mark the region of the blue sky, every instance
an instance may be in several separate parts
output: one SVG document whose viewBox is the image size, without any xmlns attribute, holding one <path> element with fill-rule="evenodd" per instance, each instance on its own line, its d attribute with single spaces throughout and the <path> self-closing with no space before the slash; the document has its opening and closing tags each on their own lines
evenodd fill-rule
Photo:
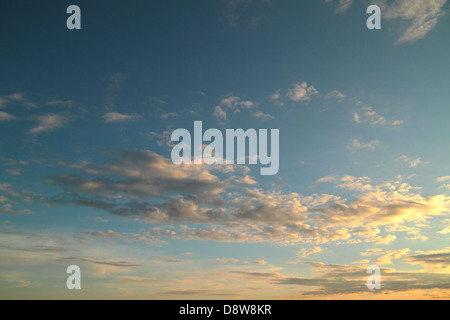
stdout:
<svg viewBox="0 0 450 320">
<path fill-rule="evenodd" d="M 394 0 L 369 2 L 364 0 L 293 1 L 257 0 L 177 1 L 147 1 L 9 2 L 0 4 L 0 174 L 0 298 L 141 298 L 162 299 L 185 298 L 364 298 L 447 298 L 449 285 L 450 181 L 448 144 L 450 44 L 446 39 L 450 24 L 447 1 Z M 204 129 L 280 129 L 280 171 L 274 176 L 260 176 L 258 166 L 173 165 L 170 160 L 172 131 L 181 127 L 193 131 L 194 121 L 203 121 Z M 365 287 L 366 269 L 371 263 L 381 266 L 385 279 L 383 290 L 373 293 Z M 83 269 L 82 291 L 67 291 L 65 267 L 75 263 Z M 368 30 L 366 8 L 375 2 L 382 10 L 382 30 Z M 66 29 L 66 8 L 73 3 L 81 8 L 81 30 Z"/>
</svg>

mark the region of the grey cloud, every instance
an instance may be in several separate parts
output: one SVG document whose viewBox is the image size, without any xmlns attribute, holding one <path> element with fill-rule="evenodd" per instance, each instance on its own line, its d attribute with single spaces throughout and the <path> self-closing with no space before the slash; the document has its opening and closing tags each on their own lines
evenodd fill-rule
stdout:
<svg viewBox="0 0 450 320">
<path fill-rule="evenodd" d="M 145 265 L 139 264 L 131 261 L 123 260 L 109 260 L 96 258 L 86 257 L 64 257 L 57 259 L 57 261 L 61 261 L 80 262 L 80 261 L 93 263 L 95 264 L 106 265 L 115 267 L 132 268 L 138 268 L 145 267 Z"/>
<path fill-rule="evenodd" d="M 446 266 L 450 266 L 450 252 L 445 253 L 425 254 L 423 254 L 410 256 L 405 259 L 409 261 L 424 264 L 437 265 Z"/>
</svg>

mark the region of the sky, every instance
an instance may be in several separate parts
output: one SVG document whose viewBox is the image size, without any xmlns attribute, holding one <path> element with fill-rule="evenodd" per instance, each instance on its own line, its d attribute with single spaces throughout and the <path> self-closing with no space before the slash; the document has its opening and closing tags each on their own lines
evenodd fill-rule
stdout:
<svg viewBox="0 0 450 320">
<path fill-rule="evenodd" d="M 449 3 L 445 0 L 302 0 L 83 1 L 19 1 L 0 2 L 0 299 L 440 299 L 450 297 L 450 107 L 450 78 Z M 202 121 L 203 129 L 279 129 L 279 171 L 274 175 L 261 176 L 258 164 L 173 164 L 171 134 L 180 127 L 194 133 L 194 121 Z M 373 3 L 381 8 L 381 30 L 368 30 L 366 9 Z M 81 270 L 81 290 L 68 290 L 66 268 L 77 264 Z M 68 30 L 66 7 L 75 4 L 81 9 L 81 29 Z M 381 290 L 367 289 L 367 268 L 373 264 L 381 270 Z"/>
</svg>

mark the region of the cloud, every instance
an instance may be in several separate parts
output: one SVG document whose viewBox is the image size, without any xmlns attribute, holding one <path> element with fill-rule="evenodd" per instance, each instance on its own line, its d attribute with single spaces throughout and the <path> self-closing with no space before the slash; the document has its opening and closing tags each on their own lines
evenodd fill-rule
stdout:
<svg viewBox="0 0 450 320">
<path fill-rule="evenodd" d="M 360 260 L 352 262 L 352 264 L 361 264 L 366 265 L 370 264 L 370 260 L 366 259 L 361 259 L 363 260 Z"/>
<path fill-rule="evenodd" d="M 12 94 L 5 96 L 0 97 L 0 108 L 3 108 L 9 105 L 13 105 L 24 106 L 30 108 L 34 107 L 37 105 L 35 103 L 27 98 L 25 94 L 21 93 L 12 93 Z"/>
<path fill-rule="evenodd" d="M 103 115 L 103 121 L 107 123 L 120 122 L 128 121 L 132 121 L 139 120 L 141 117 L 137 115 L 133 114 L 132 115 L 117 113 L 119 112 L 109 112 Z"/>
<path fill-rule="evenodd" d="M 244 22 L 250 23 L 254 28 L 259 22 L 263 16 L 260 9 L 260 5 L 264 5 L 270 3 L 270 0 L 221 0 L 224 8 L 224 21 L 225 25 L 229 27 L 236 28 L 240 26 Z"/>
<path fill-rule="evenodd" d="M 378 140 L 374 140 L 367 143 L 361 143 L 358 139 L 354 139 L 347 145 L 347 149 L 354 153 L 355 152 L 362 149 L 367 149 L 374 150 L 378 145 L 379 147 L 380 141 Z"/>
<path fill-rule="evenodd" d="M 376 228 L 371 228 L 367 227 L 369 228 L 365 228 L 357 229 L 352 231 L 352 234 L 358 235 L 360 237 L 368 238 L 372 238 L 376 236 L 380 233 L 380 229 Z"/>
<path fill-rule="evenodd" d="M 405 258 L 406 261 L 412 264 L 419 264 L 429 269 L 436 270 L 436 269 L 440 272 L 446 273 L 450 274 L 450 252 L 449 248 L 441 250 L 437 250 L 433 252 L 424 253 L 420 254 L 412 255 Z"/>
<path fill-rule="evenodd" d="M 9 203 L 6 204 L 0 207 L 0 215 L 3 214 L 22 215 L 32 214 L 32 211 L 28 209 L 18 210 L 13 209 L 13 206 Z"/>
<path fill-rule="evenodd" d="M 158 246 L 167 243 L 160 239 L 143 234 L 133 233 L 122 233 L 116 232 L 112 230 L 108 230 L 106 231 L 86 231 L 82 232 L 82 234 L 91 236 L 95 237 L 99 237 L 108 240 L 121 240 L 130 243 L 142 242 L 149 246 Z"/>
<path fill-rule="evenodd" d="M 297 255 L 300 257 L 305 258 L 311 256 L 309 255 L 314 255 L 323 251 L 323 248 L 319 247 L 313 247 L 315 248 L 307 249 L 309 248 L 304 248 L 297 252 Z"/>
<path fill-rule="evenodd" d="M 12 189 L 13 187 L 11 184 L 7 183 L 0 183 L 0 192 L 25 202 L 30 202 L 35 198 L 39 198 L 39 195 L 27 190 L 23 190 L 19 192 L 17 192 Z"/>
<path fill-rule="evenodd" d="M 259 111 L 257 112 L 252 113 L 252 116 L 257 119 L 263 120 L 274 119 L 274 116 L 270 115 L 272 114 L 267 114 L 263 112 Z"/>
<path fill-rule="evenodd" d="M 223 264 L 230 264 L 228 263 L 239 264 L 237 263 L 252 265 L 266 265 L 267 263 L 266 261 L 261 259 L 262 260 L 246 261 L 240 261 L 239 259 L 229 258 L 217 258 L 216 261 Z"/>
<path fill-rule="evenodd" d="M 422 251 L 417 251 L 412 255 L 407 256 L 403 258 L 406 263 L 417 266 L 418 264 L 425 270 L 420 270 L 424 273 L 444 274 L 450 277 L 450 246 L 445 248 L 439 249 L 426 252 Z"/>
<path fill-rule="evenodd" d="M 369 291 L 366 284 L 367 278 L 366 268 L 363 266 L 355 266 L 331 264 L 327 264 L 319 262 L 304 262 L 312 268 L 312 272 L 315 276 L 310 278 L 298 277 L 288 277 L 281 275 L 268 277 L 270 281 L 283 285 L 291 286 L 295 285 L 311 289 L 299 291 L 300 296 L 307 297 L 315 297 L 319 296 L 326 297 L 348 297 L 359 298 L 366 297 L 373 298 L 373 294 L 390 294 L 390 298 L 401 297 L 403 293 L 409 296 L 415 294 L 423 294 L 430 290 L 435 290 L 436 294 L 445 297 L 446 290 L 450 289 L 450 274 L 444 274 L 432 273 L 424 271 L 418 272 L 403 272 L 387 268 L 381 268 L 382 280 L 382 290 Z M 409 249 L 406 249 L 393 252 L 390 252 L 391 258 L 400 258 L 405 256 Z M 420 263 L 423 258 L 416 258 Z M 246 274 L 251 277 L 251 272 Z M 444 256 L 443 261 L 447 260 Z"/>
<path fill-rule="evenodd" d="M 243 100 L 236 96 L 232 95 L 228 95 L 228 96 L 220 100 L 220 104 L 215 107 L 213 115 L 219 122 L 224 123 L 228 120 L 230 114 L 237 114 L 244 110 L 250 110 L 251 114 L 256 118 L 266 118 L 270 116 L 265 114 L 261 112 L 253 112 L 252 109 L 258 105 L 254 101 L 248 100 Z"/>
<path fill-rule="evenodd" d="M 215 109 L 213 116 L 222 122 L 227 120 L 227 112 L 220 106 L 216 106 Z"/>
<path fill-rule="evenodd" d="M 46 114 L 48 115 L 44 115 L 36 116 L 36 120 L 38 121 L 38 125 L 32 128 L 30 131 L 33 135 L 36 135 L 49 132 L 55 129 L 60 128 L 66 123 L 68 119 L 65 117 L 61 115 L 53 114 Z"/>
<path fill-rule="evenodd" d="M 257 185 L 258 182 L 254 179 L 248 175 L 247 175 L 243 177 L 239 177 L 235 176 L 230 177 L 230 181 L 231 181 L 236 184 L 256 185 Z"/>
<path fill-rule="evenodd" d="M 424 197 L 414 191 L 413 187 L 401 180 L 393 181 L 378 185 L 373 185 L 368 177 L 359 177 L 345 176 L 341 178 L 334 176 L 328 176 L 315 183 L 328 182 L 334 184 L 336 187 L 359 192 L 361 196 L 353 195 L 354 200 L 348 203 L 348 201 L 338 200 L 321 207 L 311 209 L 318 214 L 315 218 L 316 223 L 324 226 L 339 226 L 348 228 L 365 227 L 374 227 L 383 225 L 400 224 L 407 222 L 414 222 L 419 223 L 434 216 L 445 215 L 449 210 L 450 202 L 450 197 L 443 195 L 437 195 L 428 197 Z"/>
<path fill-rule="evenodd" d="M 305 196 L 297 193 L 260 189 L 255 179 L 237 167 L 193 165 L 175 166 L 167 159 L 151 151 L 137 150 L 126 150 L 110 161 L 101 164 L 85 163 L 70 166 L 71 172 L 54 175 L 49 178 L 50 183 L 61 188 L 61 193 L 47 200 L 47 203 L 72 204 L 100 209 L 116 216 L 153 223 L 170 224 L 166 228 L 149 231 L 143 234 L 150 240 L 159 239 L 198 240 L 228 242 L 256 242 L 269 241 L 282 244 L 307 243 L 321 244 L 333 242 L 338 243 L 372 242 L 385 245 L 397 239 L 395 232 L 405 232 L 413 237 L 420 236 L 419 230 L 427 219 L 447 214 L 450 207 L 450 197 L 443 195 L 422 196 L 418 190 L 404 181 L 401 177 L 375 185 L 369 177 L 329 176 L 318 179 L 312 188 L 321 183 L 330 183 L 333 193 L 314 194 Z M 414 229 L 386 229 L 393 225 L 402 225 L 406 223 L 415 224 Z M 342 194 L 351 194 L 351 200 L 343 198 Z M 123 237 L 131 241 L 134 235 L 127 235 Z M 380 232 L 382 225 L 387 233 Z"/>
<path fill-rule="evenodd" d="M 445 15 L 444 6 L 448 0 L 432 0 L 428 1 L 418 0 L 395 0 L 389 2 L 385 0 L 379 0 L 374 3 L 366 1 L 367 5 L 371 4 L 375 4 L 379 5 L 382 11 L 383 19 L 390 20 L 395 20 L 392 22 L 397 22 L 398 32 L 401 34 L 397 40 L 397 44 L 415 42 L 423 38 L 434 29 L 441 17 Z M 356 1 L 352 0 L 339 0 L 338 4 L 336 8 L 336 13 L 345 13 L 352 5 Z M 325 0 L 327 4 L 334 0 Z"/>
<path fill-rule="evenodd" d="M 414 168 L 418 166 L 423 163 L 422 159 L 419 157 L 415 159 L 412 159 L 405 155 L 403 155 L 396 159 L 397 160 L 402 161 L 406 163 L 410 168 Z"/>
<path fill-rule="evenodd" d="M 171 141 L 171 136 L 172 132 L 170 131 L 163 131 L 162 133 L 152 132 L 146 136 L 150 137 L 148 138 L 155 139 L 156 137 L 156 144 L 161 147 L 164 146 L 166 146 L 172 148 L 175 146 L 174 142 Z"/>
<path fill-rule="evenodd" d="M 78 262 L 82 261 L 100 265 L 105 265 L 113 267 L 124 268 L 129 268 L 133 269 L 138 268 L 145 267 L 145 265 L 136 263 L 136 262 L 125 260 L 114 260 L 106 259 L 95 257 L 63 257 L 56 260 L 58 261 L 71 262 Z"/>
<path fill-rule="evenodd" d="M 397 126 L 401 125 L 405 122 L 401 120 L 390 121 L 386 120 L 385 117 L 379 114 L 375 111 L 373 107 L 367 106 L 359 108 L 356 112 L 353 113 L 353 118 L 354 122 L 359 124 L 364 123 L 368 123 L 372 126 L 389 125 L 393 126 Z"/>
<path fill-rule="evenodd" d="M 281 90 L 277 90 L 271 97 L 271 99 L 276 100 L 280 99 L 281 97 Z"/>
<path fill-rule="evenodd" d="M 177 117 L 178 115 L 179 114 L 172 112 L 168 112 L 170 113 L 161 114 L 160 117 L 162 119 L 167 119 L 173 117 Z"/>
<path fill-rule="evenodd" d="M 221 100 L 221 104 L 227 107 L 227 108 L 236 109 L 241 107 L 244 108 L 249 108 L 253 106 L 254 104 L 254 102 L 247 100 L 244 101 L 239 98 L 240 97 L 234 96 L 228 96 L 228 97 Z"/>
<path fill-rule="evenodd" d="M 387 251 L 387 252 L 378 258 L 377 259 L 374 263 L 376 265 L 382 266 L 383 265 L 388 265 L 393 264 L 393 260 L 399 259 L 405 256 L 410 252 L 410 248 L 404 248 L 406 249 L 392 251 L 392 250 Z"/>
<path fill-rule="evenodd" d="M 397 233 L 404 232 L 409 235 L 411 236 L 410 239 L 415 240 L 426 240 L 429 238 L 419 233 L 420 229 L 416 227 L 414 227 L 403 225 L 394 225 L 396 224 L 385 227 L 385 231 L 391 233 Z"/>
<path fill-rule="evenodd" d="M 216 261 L 223 264 L 234 263 L 239 263 L 240 261 L 239 259 L 229 258 L 217 258 Z"/>
<path fill-rule="evenodd" d="M 337 90 L 335 90 L 333 91 L 328 93 L 325 97 L 327 99 L 331 99 L 333 98 L 338 100 L 342 100 L 346 98 L 346 96 L 344 94 Z"/>
<path fill-rule="evenodd" d="M 20 170 L 8 169 L 6 170 L 5 171 L 5 172 L 11 175 L 16 176 L 20 176 L 21 174 Z"/>
<path fill-rule="evenodd" d="M 450 234 L 450 226 L 449 226 L 447 227 L 446 227 L 443 229 L 437 232 L 439 234 Z"/>
<path fill-rule="evenodd" d="M 336 13 L 344 13 L 351 7 L 354 2 L 354 0 L 339 0 L 338 3 L 338 4 L 335 10 Z M 326 3 L 332 2 L 334 0 L 325 0 Z"/>
<path fill-rule="evenodd" d="M 0 111 L 0 121 L 7 121 L 17 119 L 12 115 L 2 111 Z"/>
<path fill-rule="evenodd" d="M 74 105 L 75 105 L 75 101 L 71 100 L 50 100 L 46 102 L 47 105 L 54 106 L 70 107 Z"/>
<path fill-rule="evenodd" d="M 292 88 L 288 90 L 287 95 L 288 98 L 293 101 L 307 101 L 311 100 L 312 97 L 319 94 L 319 92 L 312 85 L 308 86 L 309 85 L 305 82 L 301 82 L 303 83 L 296 83 Z"/>
<path fill-rule="evenodd" d="M 438 182 L 444 182 L 450 180 L 450 176 L 443 176 L 438 178 L 435 180 Z"/>
<path fill-rule="evenodd" d="M 174 263 L 191 263 L 192 261 L 190 260 L 180 259 L 169 256 L 158 256 L 159 259 L 165 262 Z"/>
<path fill-rule="evenodd" d="M 215 296 L 225 296 L 232 295 L 231 293 L 229 294 L 211 290 L 191 290 L 187 289 L 185 290 L 169 290 L 160 292 L 158 293 L 162 295 L 181 296 L 189 296 L 187 297 L 197 296 L 195 297 L 202 296 L 206 297 Z"/>
<path fill-rule="evenodd" d="M 244 261 L 244 264 L 248 264 L 261 265 L 265 265 L 268 263 L 264 260 L 257 260 L 253 261 Z"/>
<path fill-rule="evenodd" d="M 448 0 L 434 0 L 430 1 L 414 0 L 396 0 L 391 4 L 384 8 L 383 13 L 383 17 L 389 20 L 398 19 L 402 21 L 407 21 L 411 24 L 405 28 L 402 28 L 402 33 L 397 42 L 398 43 L 415 42 L 425 37 L 430 31 L 434 29 L 438 22 L 440 17 L 442 17 L 445 13 L 443 8 L 447 1 Z"/>
</svg>

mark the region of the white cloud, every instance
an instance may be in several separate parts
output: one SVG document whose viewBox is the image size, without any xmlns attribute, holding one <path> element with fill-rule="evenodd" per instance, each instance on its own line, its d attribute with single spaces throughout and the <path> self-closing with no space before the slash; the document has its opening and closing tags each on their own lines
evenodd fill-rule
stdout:
<svg viewBox="0 0 450 320">
<path fill-rule="evenodd" d="M 410 248 L 404 248 L 406 249 L 396 250 L 394 251 L 390 250 L 385 253 L 376 260 L 374 264 L 377 265 L 388 265 L 393 264 L 393 260 L 399 259 L 405 256 L 410 252 Z"/>
<path fill-rule="evenodd" d="M 434 29 L 438 22 L 439 18 L 445 14 L 445 12 L 443 8 L 447 1 L 448 0 L 429 0 L 425 1 L 421 0 L 397 0 L 383 9 L 383 17 L 388 20 L 399 19 L 402 21 L 409 21 L 410 25 L 406 29 L 402 30 L 402 34 L 397 41 L 397 43 L 414 42 L 419 40 L 426 36 L 430 31 Z"/>
<path fill-rule="evenodd" d="M 122 114 L 117 112 L 108 112 L 110 113 L 106 113 L 103 117 L 103 121 L 109 123 L 115 122 L 132 121 L 137 120 L 141 118 L 140 116 L 134 114 L 130 115 L 126 114 Z"/>
<path fill-rule="evenodd" d="M 389 2 L 385 0 L 370 1 L 366 0 L 366 4 L 376 4 L 381 7 L 383 19 L 394 21 L 392 20 L 398 20 L 398 28 L 400 35 L 397 40 L 397 44 L 417 41 L 425 37 L 428 33 L 434 29 L 438 22 L 440 17 L 445 15 L 444 5 L 447 3 L 447 0 L 395 0 Z M 356 1 L 352 0 L 339 0 L 336 9 L 336 13 L 345 13 L 352 5 Z M 331 2 L 334 0 L 325 0 L 326 4 Z"/>
<path fill-rule="evenodd" d="M 229 113 L 234 114 L 240 113 L 243 110 L 250 110 L 250 112 L 255 118 L 262 119 L 270 117 L 271 116 L 265 114 L 261 112 L 254 112 L 253 110 L 257 105 L 256 103 L 250 100 L 243 100 L 236 96 L 230 95 L 220 100 L 220 105 L 215 107 L 213 115 L 218 121 L 223 123 L 227 121 L 229 116 Z"/>
<path fill-rule="evenodd" d="M 280 99 L 281 95 L 281 90 L 277 90 L 271 97 L 271 99 L 276 100 Z"/>
<path fill-rule="evenodd" d="M 38 125 L 30 130 L 31 133 L 35 135 L 51 131 L 52 130 L 59 128 L 63 126 L 67 120 L 64 116 L 60 115 L 52 114 L 49 114 L 45 115 L 37 116 L 36 118 L 38 122 Z"/>
<path fill-rule="evenodd" d="M 14 116 L 5 112 L 1 111 L 0 112 L 0 121 L 5 121 L 14 120 L 15 118 Z"/>
<path fill-rule="evenodd" d="M 362 122 L 368 123 L 373 126 L 386 125 L 388 125 L 395 126 L 401 125 L 405 122 L 402 120 L 388 121 L 385 117 L 376 112 L 373 107 L 369 106 L 365 106 L 360 108 L 353 113 L 353 118 L 354 122 L 359 124 L 364 123 Z"/>
<path fill-rule="evenodd" d="M 367 143 L 361 143 L 358 139 L 354 139 L 347 145 L 347 149 L 351 151 L 351 152 L 355 152 L 362 149 L 367 149 L 374 150 L 378 145 L 379 147 L 380 141 L 378 140 L 374 140 Z"/>
<path fill-rule="evenodd" d="M 293 88 L 289 89 L 287 93 L 287 97 L 293 101 L 309 101 L 314 95 L 318 95 L 319 93 L 314 86 L 310 86 L 305 82 L 301 82 L 303 83 L 298 83 L 294 84 Z"/>
<path fill-rule="evenodd" d="M 351 7 L 355 0 L 339 0 L 339 2 L 336 8 L 336 13 L 344 13 Z M 326 2 L 330 2 L 333 0 L 326 0 Z"/>
<path fill-rule="evenodd" d="M 222 121 L 226 121 L 227 119 L 227 112 L 224 110 L 223 110 L 221 106 L 216 106 L 215 109 L 213 116 L 219 120 Z"/>
<path fill-rule="evenodd" d="M 5 171 L 5 172 L 11 175 L 16 176 L 20 176 L 21 174 L 20 170 L 8 169 L 6 170 Z"/>
<path fill-rule="evenodd" d="M 338 100 L 342 100 L 346 98 L 346 96 L 344 94 L 337 90 L 335 90 L 333 91 L 328 93 L 325 97 L 327 99 L 329 99 L 334 98 Z"/>
<path fill-rule="evenodd" d="M 388 235 L 384 236 L 376 236 L 369 238 L 365 239 L 365 242 L 372 242 L 378 244 L 385 244 L 383 245 L 391 244 L 395 239 L 396 241 L 397 236 L 393 235 Z"/>
<path fill-rule="evenodd" d="M 253 112 L 252 115 L 254 118 L 262 120 L 274 119 L 274 118 L 271 114 L 267 114 L 263 112 L 259 111 L 255 112 Z"/>
<path fill-rule="evenodd" d="M 420 157 L 416 158 L 417 159 L 412 159 L 405 155 L 403 155 L 398 158 L 395 160 L 399 160 L 404 162 L 409 166 L 412 168 L 414 168 L 421 164 L 423 164 L 423 162 Z"/>
<path fill-rule="evenodd" d="M 308 256 L 316 254 L 321 252 L 324 250 L 320 247 L 315 247 L 311 248 L 303 248 L 299 251 L 297 253 L 298 256 L 304 258 L 308 257 Z"/>
<path fill-rule="evenodd" d="M 443 176 L 438 178 L 435 180 L 438 182 L 444 182 L 450 180 L 450 176 Z"/>
<path fill-rule="evenodd" d="M 25 94 L 19 93 L 14 93 L 9 95 L 4 98 L 5 99 L 4 102 L 14 103 L 15 102 L 23 106 L 28 107 L 34 107 L 35 105 L 35 103 L 31 101 L 27 98 Z"/>
<path fill-rule="evenodd" d="M 162 119 L 167 119 L 173 117 L 177 117 L 178 115 L 179 114 L 172 112 L 168 112 L 170 113 L 161 114 L 160 117 Z"/>
</svg>

